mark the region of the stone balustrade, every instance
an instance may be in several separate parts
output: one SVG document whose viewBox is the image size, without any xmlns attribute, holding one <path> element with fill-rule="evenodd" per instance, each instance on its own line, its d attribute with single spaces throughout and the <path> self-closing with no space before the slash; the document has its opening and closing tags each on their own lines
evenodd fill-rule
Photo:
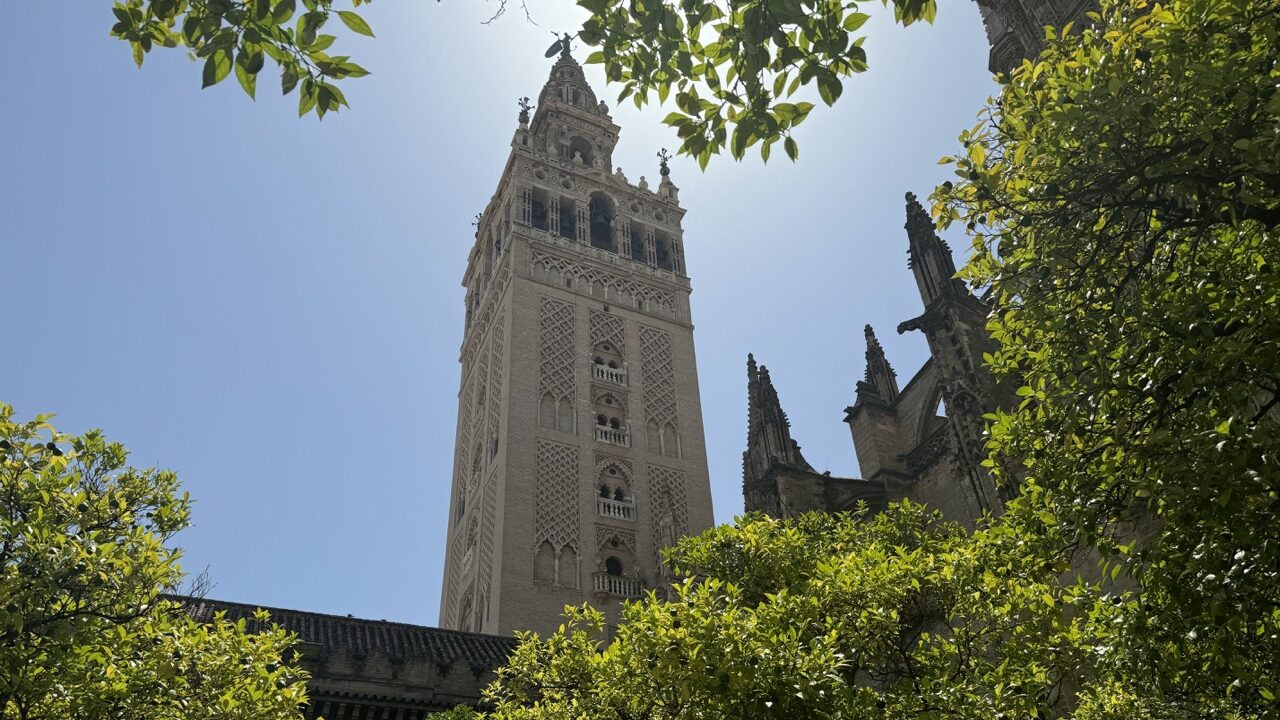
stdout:
<svg viewBox="0 0 1280 720">
<path fill-rule="evenodd" d="M 595 572 L 593 576 L 594 590 L 618 597 L 633 598 L 640 598 L 643 594 L 643 584 L 641 580 L 617 575 L 612 575 L 606 572 Z"/>
<path fill-rule="evenodd" d="M 597 500 L 598 515 L 607 518 L 631 521 L 635 519 L 635 508 L 633 503 L 628 500 L 621 501 L 607 498 L 599 497 Z"/>
<path fill-rule="evenodd" d="M 593 378 L 624 386 L 627 386 L 627 369 L 613 368 L 606 365 L 593 363 Z"/>
<path fill-rule="evenodd" d="M 596 425 L 595 428 L 595 436 L 597 441 L 608 443 L 625 447 L 630 447 L 630 442 L 629 431 L 626 429 L 617 429 L 605 426 Z"/>
</svg>

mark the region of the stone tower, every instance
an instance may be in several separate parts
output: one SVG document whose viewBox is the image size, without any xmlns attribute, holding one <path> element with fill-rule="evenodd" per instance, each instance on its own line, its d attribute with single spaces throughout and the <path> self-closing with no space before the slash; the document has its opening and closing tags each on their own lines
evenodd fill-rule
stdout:
<svg viewBox="0 0 1280 720">
<path fill-rule="evenodd" d="M 1033 58 L 1044 48 L 1044 26 L 1062 27 L 1068 22 L 1073 22 L 1078 30 L 1082 22 L 1087 22 L 1087 13 L 1097 7 L 1097 0 L 977 0 L 990 46 L 988 65 L 991 72 L 1009 72 L 1025 58 Z"/>
<path fill-rule="evenodd" d="M 440 620 L 441 627 L 499 634 L 522 628 L 547 633 L 559 625 L 564 605 L 591 602 L 616 623 L 622 600 L 667 586 L 660 551 L 679 537 L 709 528 L 713 520 L 689 307 L 690 284 L 685 271 L 681 222 L 684 214 L 663 153 L 656 190 L 642 178 L 634 185 L 611 162 L 619 130 L 564 44 L 533 110 L 526 97 L 498 188 L 479 219 L 463 282 L 467 290 L 456 440 Z"/>
</svg>

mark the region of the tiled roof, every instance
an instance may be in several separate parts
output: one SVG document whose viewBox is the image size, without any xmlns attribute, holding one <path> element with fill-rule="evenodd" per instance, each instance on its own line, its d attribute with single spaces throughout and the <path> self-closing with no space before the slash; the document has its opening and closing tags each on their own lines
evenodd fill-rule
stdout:
<svg viewBox="0 0 1280 720">
<path fill-rule="evenodd" d="M 396 660 L 423 659 L 439 663 L 461 662 L 473 668 L 494 669 L 504 664 L 517 645 L 515 638 L 458 631 L 378 620 L 371 620 L 286 609 L 261 607 L 271 614 L 271 622 L 297 635 L 301 641 L 319 646 L 322 653 L 344 649 L 358 656 L 383 655 Z M 254 613 L 260 606 L 255 605 L 181 596 L 169 596 L 173 600 L 184 605 L 191 616 L 199 622 L 211 622 L 217 612 L 225 612 L 228 620 L 246 619 L 250 629 L 255 626 Z"/>
</svg>

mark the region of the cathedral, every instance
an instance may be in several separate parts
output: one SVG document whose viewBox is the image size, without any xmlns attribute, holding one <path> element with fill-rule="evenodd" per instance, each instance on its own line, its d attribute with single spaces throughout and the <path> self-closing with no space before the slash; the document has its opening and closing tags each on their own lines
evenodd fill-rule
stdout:
<svg viewBox="0 0 1280 720">
<path fill-rule="evenodd" d="M 923 313 L 898 325 L 897 332 L 920 331 L 928 342 L 930 358 L 902 387 L 871 326 L 865 326 L 866 368 L 864 379 L 856 383 L 854 403 L 844 410 L 863 478 L 840 478 L 818 473 L 803 458 L 767 369 L 748 357 L 748 443 L 743 458 L 743 490 L 746 509 L 784 517 L 815 510 L 835 512 L 854 509 L 860 502 L 875 510 L 903 498 L 930 505 L 956 521 L 971 522 L 988 512 L 999 513 L 1000 500 L 984 468 L 983 414 L 1013 401 L 1012 389 L 999 386 L 982 365 L 982 355 L 994 348 L 984 328 L 989 307 L 958 279 L 950 248 L 936 233 L 931 218 L 912 193 L 906 195 L 908 262 L 923 303 Z"/>
<path fill-rule="evenodd" d="M 713 525 L 681 224 L 684 212 L 662 152 L 656 188 L 642 176 L 633 184 L 611 161 L 620 130 L 570 54 L 566 40 L 534 107 L 525 97 L 497 189 L 479 217 L 462 282 L 466 293 L 454 461 L 438 628 L 269 607 L 271 622 L 298 635 L 298 660 L 312 675 L 306 717 L 333 720 L 417 720 L 459 704 L 474 705 L 515 647 L 514 630 L 554 631 L 564 605 L 590 603 L 616 628 L 623 603 L 654 590 L 660 597 L 673 579 L 662 563 L 661 549 Z M 982 468 L 982 413 L 1011 400 L 981 365 L 991 341 L 983 330 L 989 306 L 957 280 L 950 250 L 915 197 L 907 193 L 905 224 L 911 270 L 923 305 L 921 314 L 898 324 L 897 332 L 923 332 L 931 357 L 901 386 L 870 325 L 866 327 L 866 372 L 845 412 L 863 478 L 840 478 L 815 471 L 801 455 L 767 368 L 748 356 L 748 440 L 742 463 L 745 507 L 782 517 L 813 510 L 879 509 L 895 499 L 912 498 L 965 522 L 999 509 L 1001 501 Z M 1044 25 L 1082 19 L 1091 0 L 978 0 L 991 48 L 989 67 L 997 73 L 1038 52 Z M 196 619 L 211 620 L 219 613 L 254 627 L 254 604 L 177 597 Z"/>
</svg>

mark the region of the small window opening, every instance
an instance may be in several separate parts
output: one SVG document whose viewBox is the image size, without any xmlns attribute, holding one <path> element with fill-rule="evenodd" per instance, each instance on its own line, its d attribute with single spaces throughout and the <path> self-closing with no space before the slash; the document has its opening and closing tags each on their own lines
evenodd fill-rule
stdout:
<svg viewBox="0 0 1280 720">
<path fill-rule="evenodd" d="M 608 419 L 602 414 L 596 416 L 596 421 L 597 425 L 602 426 L 606 426 L 608 423 Z"/>
<path fill-rule="evenodd" d="M 614 499 L 618 501 L 625 501 L 626 497 L 623 489 L 620 487 L 615 490 L 614 495 Z"/>
<path fill-rule="evenodd" d="M 560 203 L 559 226 L 559 234 L 563 237 L 570 239 L 576 239 L 577 235 L 577 230 L 575 212 L 575 204 L 573 200 L 568 198 L 562 198 Z"/>
<path fill-rule="evenodd" d="M 631 232 L 631 259 L 641 262 L 647 262 L 647 250 L 645 246 L 644 232 L 637 226 L 633 226 Z"/>
<path fill-rule="evenodd" d="M 615 576 L 622 576 L 622 564 L 616 557 L 609 557 L 605 563 L 606 572 L 610 575 Z"/>
<path fill-rule="evenodd" d="M 532 196 L 531 203 L 531 222 L 534 227 L 543 230 L 549 230 L 548 221 L 549 217 L 548 202 L 545 194 L 538 190 L 535 190 Z"/>
<path fill-rule="evenodd" d="M 599 496 L 606 499 L 610 497 L 610 491 L 607 485 L 602 484 L 599 489 Z"/>
<path fill-rule="evenodd" d="M 589 201 L 590 241 L 593 247 L 615 252 L 617 251 L 613 246 L 613 233 L 614 211 L 612 202 L 601 192 L 592 193 Z"/>
<path fill-rule="evenodd" d="M 580 161 L 583 166 L 592 167 L 594 154 L 592 144 L 584 138 L 575 136 L 569 142 L 568 151 L 569 155 L 568 159 L 572 162 L 576 164 Z"/>
<path fill-rule="evenodd" d="M 674 269 L 674 262 L 673 243 L 669 236 L 663 232 L 657 232 L 655 235 L 655 247 L 656 263 L 659 268 L 670 271 Z"/>
</svg>

